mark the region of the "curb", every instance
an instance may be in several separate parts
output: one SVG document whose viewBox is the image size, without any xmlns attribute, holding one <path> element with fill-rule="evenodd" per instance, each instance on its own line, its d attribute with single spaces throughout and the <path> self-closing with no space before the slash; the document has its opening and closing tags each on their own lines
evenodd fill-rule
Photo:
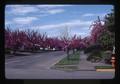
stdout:
<svg viewBox="0 0 120 84">
<path fill-rule="evenodd" d="M 49 68 L 50 69 L 52 67 L 61 60 L 65 57 L 67 56 L 65 55 L 61 55 L 64 57 L 62 57 L 58 60 L 56 60 L 54 64 L 53 62 Z M 57 57 L 57 59 L 58 59 L 58 58 Z"/>
<path fill-rule="evenodd" d="M 96 71 L 101 72 L 112 72 L 116 70 L 114 69 L 96 69 Z"/>
</svg>

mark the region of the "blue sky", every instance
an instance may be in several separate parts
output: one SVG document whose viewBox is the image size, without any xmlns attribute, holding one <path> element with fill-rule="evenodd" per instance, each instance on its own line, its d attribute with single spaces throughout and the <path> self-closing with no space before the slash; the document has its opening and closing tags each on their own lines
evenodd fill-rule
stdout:
<svg viewBox="0 0 120 84">
<path fill-rule="evenodd" d="M 106 14 L 111 12 L 111 9 L 114 9 L 112 5 L 6 5 L 5 12 L 5 27 L 10 26 L 11 30 L 15 30 L 18 29 L 22 31 L 28 29 L 35 30 L 41 33 L 46 33 L 50 37 L 62 36 L 66 30 L 67 29 L 69 33 L 69 36 L 73 36 L 75 34 L 78 36 L 85 37 L 90 35 L 90 31 L 89 27 L 93 21 L 97 20 L 97 16 L 100 16 L 100 19 L 103 19 Z"/>
</svg>

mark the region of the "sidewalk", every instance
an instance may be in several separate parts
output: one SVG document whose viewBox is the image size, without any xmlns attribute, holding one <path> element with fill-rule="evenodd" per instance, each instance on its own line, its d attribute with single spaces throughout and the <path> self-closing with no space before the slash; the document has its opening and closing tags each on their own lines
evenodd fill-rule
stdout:
<svg viewBox="0 0 120 84">
<path fill-rule="evenodd" d="M 93 67 L 98 66 L 103 66 L 101 65 L 106 66 L 106 65 L 109 66 L 108 64 L 100 63 L 92 63 L 89 61 L 87 61 L 87 54 L 83 54 L 85 53 L 82 51 L 80 53 L 80 61 L 78 65 L 79 70 L 82 70 L 80 71 L 84 70 L 88 71 L 86 70 L 95 71 L 95 68 Z"/>
</svg>

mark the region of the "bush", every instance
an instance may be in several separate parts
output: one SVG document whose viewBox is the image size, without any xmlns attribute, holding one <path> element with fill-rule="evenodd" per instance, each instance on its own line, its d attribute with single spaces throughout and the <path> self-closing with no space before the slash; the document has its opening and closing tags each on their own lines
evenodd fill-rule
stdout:
<svg viewBox="0 0 120 84">
<path fill-rule="evenodd" d="M 111 51 L 108 51 L 104 52 L 104 60 L 106 64 L 111 64 L 111 58 L 112 52 Z"/>
<path fill-rule="evenodd" d="M 11 50 L 7 48 L 6 50 L 5 48 L 5 53 L 8 54 L 10 54 Z"/>
<path fill-rule="evenodd" d="M 101 45 L 95 44 L 96 45 L 92 45 L 88 47 L 84 50 L 84 53 L 88 53 L 94 51 L 94 50 L 98 50 L 98 51 L 102 50 L 102 49 Z"/>
<path fill-rule="evenodd" d="M 92 53 L 88 56 L 87 60 L 93 62 L 98 62 L 102 60 L 102 56 L 100 51 L 99 50 L 96 50 L 92 51 Z"/>
</svg>

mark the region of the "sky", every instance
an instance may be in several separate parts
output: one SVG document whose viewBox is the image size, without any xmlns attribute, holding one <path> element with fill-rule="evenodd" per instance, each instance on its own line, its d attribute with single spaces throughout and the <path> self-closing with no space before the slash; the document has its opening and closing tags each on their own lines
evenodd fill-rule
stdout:
<svg viewBox="0 0 120 84">
<path fill-rule="evenodd" d="M 77 36 L 81 36 L 83 38 L 90 35 L 90 26 L 93 22 L 93 21 L 97 20 L 98 15 L 102 21 L 103 20 L 105 15 L 111 12 L 112 11 L 110 10 L 115 8 L 111 5 L 51 5 L 43 4 L 41 5 L 6 5 L 5 10 L 5 28 L 9 27 L 11 30 L 15 30 L 19 29 L 21 31 L 27 30 L 28 29 L 37 31 L 41 33 L 45 33 L 50 37 L 58 37 L 64 35 L 66 31 L 69 32 L 69 36 L 72 36 L 76 34 Z"/>
</svg>

